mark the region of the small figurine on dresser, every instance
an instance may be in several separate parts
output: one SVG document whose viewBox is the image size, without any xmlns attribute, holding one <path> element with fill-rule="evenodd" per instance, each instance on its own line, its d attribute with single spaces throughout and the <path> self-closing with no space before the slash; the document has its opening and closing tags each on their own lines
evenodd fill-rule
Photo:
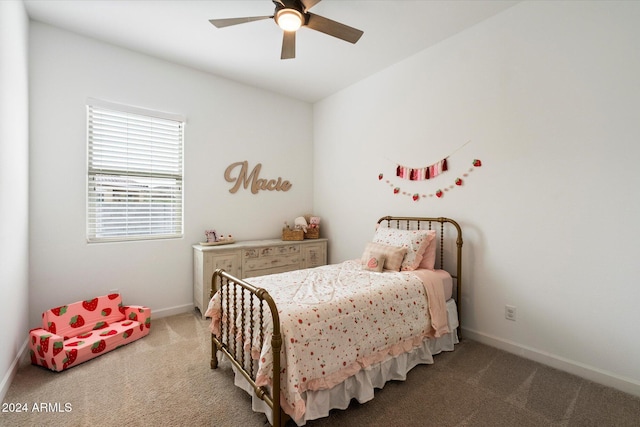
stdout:
<svg viewBox="0 0 640 427">
<path fill-rule="evenodd" d="M 218 241 L 217 233 L 216 230 L 205 230 L 206 241 L 209 243 L 215 242 Z"/>
<path fill-rule="evenodd" d="M 235 241 L 232 235 L 225 236 L 223 233 L 219 233 L 212 229 L 210 230 L 205 230 L 206 242 L 200 242 L 201 245 L 206 246 L 226 244 L 234 243 Z"/>
<path fill-rule="evenodd" d="M 319 228 L 320 224 L 320 217 L 315 216 L 311 216 L 313 217 L 310 217 L 310 222 L 309 227 L 312 228 Z"/>
<path fill-rule="evenodd" d="M 299 217 L 295 218 L 294 223 L 295 229 L 300 230 L 304 231 L 302 232 L 307 232 L 308 224 L 306 218 L 301 216 L 302 217 Z"/>
</svg>

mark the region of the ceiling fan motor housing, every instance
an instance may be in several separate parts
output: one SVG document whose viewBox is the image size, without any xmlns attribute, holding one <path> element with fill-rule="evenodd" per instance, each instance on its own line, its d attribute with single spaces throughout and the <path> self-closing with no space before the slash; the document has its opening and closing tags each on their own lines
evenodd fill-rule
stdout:
<svg viewBox="0 0 640 427">
<path fill-rule="evenodd" d="M 280 8 L 280 10 L 276 10 L 274 17 L 274 19 L 278 26 L 285 31 L 296 31 L 302 26 L 306 24 L 306 20 L 304 15 L 300 12 L 294 9 L 288 8 Z"/>
<path fill-rule="evenodd" d="M 274 18 L 275 22 L 285 31 L 295 31 L 302 26 L 306 25 L 308 22 L 308 15 L 305 11 L 306 9 L 300 0 L 281 0 L 283 1 L 272 0 L 275 5 Z"/>
</svg>

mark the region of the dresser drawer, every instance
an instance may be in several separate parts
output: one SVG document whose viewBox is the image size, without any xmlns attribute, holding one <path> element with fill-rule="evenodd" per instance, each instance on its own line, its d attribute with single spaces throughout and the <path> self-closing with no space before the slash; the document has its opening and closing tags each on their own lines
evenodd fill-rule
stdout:
<svg viewBox="0 0 640 427">
<path fill-rule="evenodd" d="M 281 255 L 300 254 L 300 245 L 281 245 L 279 246 L 269 246 L 257 248 L 245 248 L 243 254 L 243 258 L 247 260 L 250 259 L 255 259 L 265 257 L 269 257 L 277 255 Z"/>
<path fill-rule="evenodd" d="M 268 256 L 260 256 L 256 258 L 247 258 L 243 266 L 244 274 L 246 276 L 250 275 L 250 272 L 254 270 L 259 270 L 287 266 L 299 265 L 300 261 L 300 255 L 297 253 Z"/>
</svg>

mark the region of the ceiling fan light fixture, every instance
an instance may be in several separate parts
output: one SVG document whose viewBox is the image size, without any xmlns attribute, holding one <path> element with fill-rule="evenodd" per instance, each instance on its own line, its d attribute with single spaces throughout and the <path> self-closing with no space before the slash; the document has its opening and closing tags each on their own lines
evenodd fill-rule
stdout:
<svg viewBox="0 0 640 427">
<path fill-rule="evenodd" d="M 303 15 L 298 11 L 294 9 L 289 8 L 285 8 L 278 11 L 275 16 L 275 20 L 278 25 L 282 30 L 287 31 L 297 31 L 302 25 L 304 21 Z"/>
</svg>

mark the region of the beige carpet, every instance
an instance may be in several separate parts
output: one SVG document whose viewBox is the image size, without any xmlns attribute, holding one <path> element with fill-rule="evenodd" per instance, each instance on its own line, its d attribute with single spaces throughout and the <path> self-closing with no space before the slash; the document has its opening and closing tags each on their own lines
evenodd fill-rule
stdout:
<svg viewBox="0 0 640 427">
<path fill-rule="evenodd" d="M 4 400 L 2 409 L 8 410 L 10 404 L 18 404 L 28 412 L 0 412 L 0 426 L 260 426 L 267 425 L 265 416 L 250 411 L 250 400 L 244 392 L 234 387 L 230 367 L 225 361 L 217 371 L 209 369 L 210 347 L 207 323 L 194 314 L 188 313 L 153 321 L 150 336 L 61 373 L 56 373 L 27 364 L 21 366 Z M 308 426 L 526 426 L 640 426 L 640 399 L 466 339 L 452 352 L 436 356 L 434 365 L 415 367 L 404 382 L 392 382 L 376 392 L 375 400 L 364 404 L 353 403 L 347 411 L 335 411 L 327 418 L 307 423 Z"/>
</svg>

